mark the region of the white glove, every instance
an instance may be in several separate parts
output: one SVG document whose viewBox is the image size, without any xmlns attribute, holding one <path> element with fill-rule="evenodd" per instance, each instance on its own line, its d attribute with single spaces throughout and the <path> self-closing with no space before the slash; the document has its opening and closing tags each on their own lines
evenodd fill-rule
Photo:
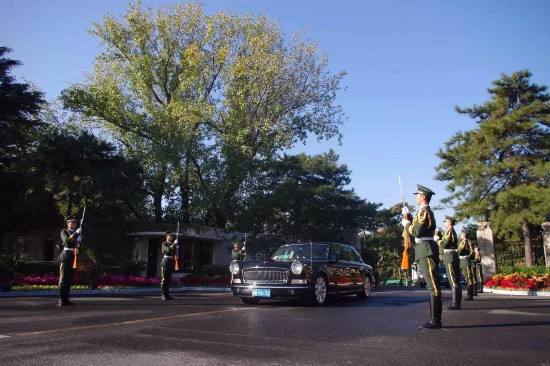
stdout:
<svg viewBox="0 0 550 366">
<path fill-rule="evenodd" d="M 178 239 L 175 239 L 174 244 L 178 245 L 176 244 L 178 244 Z"/>
<path fill-rule="evenodd" d="M 409 213 L 409 211 L 407 207 L 405 205 L 402 209 L 402 215 L 405 215 Z"/>
<path fill-rule="evenodd" d="M 437 241 L 441 238 L 439 236 L 435 235 L 434 238 L 435 241 Z"/>
<path fill-rule="evenodd" d="M 82 239 L 82 238 L 80 235 L 78 238 L 77 236 L 76 243 L 76 247 L 80 247 Z"/>
<path fill-rule="evenodd" d="M 178 251 L 179 250 L 179 246 L 177 245 L 175 245 L 174 250 Z"/>
<path fill-rule="evenodd" d="M 81 235 L 82 233 L 82 228 L 78 228 L 76 231 L 76 234 Z"/>
<path fill-rule="evenodd" d="M 407 227 L 410 223 L 410 220 L 402 219 L 402 223 L 403 227 Z"/>
</svg>

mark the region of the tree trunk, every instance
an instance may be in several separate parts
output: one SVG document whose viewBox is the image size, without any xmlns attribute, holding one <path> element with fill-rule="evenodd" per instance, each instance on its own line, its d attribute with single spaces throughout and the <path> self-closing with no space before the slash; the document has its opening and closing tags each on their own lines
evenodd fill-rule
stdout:
<svg viewBox="0 0 550 366">
<path fill-rule="evenodd" d="M 524 240 L 525 248 L 525 265 L 529 267 L 533 266 L 533 260 L 532 249 L 530 232 L 528 222 L 525 218 L 522 221 L 522 232 Z"/>
<path fill-rule="evenodd" d="M 189 183 L 189 168 L 187 165 L 183 173 L 183 177 L 181 177 L 179 182 L 180 188 L 180 193 L 181 205 L 180 209 L 181 219 L 183 223 L 190 223 L 189 204 L 189 196 L 190 192 Z"/>
<path fill-rule="evenodd" d="M 163 217 L 162 202 L 164 197 L 166 184 L 167 168 L 166 164 L 162 164 L 157 175 L 158 176 L 153 177 L 152 187 L 153 203 L 154 208 L 155 222 L 162 222 Z"/>
</svg>

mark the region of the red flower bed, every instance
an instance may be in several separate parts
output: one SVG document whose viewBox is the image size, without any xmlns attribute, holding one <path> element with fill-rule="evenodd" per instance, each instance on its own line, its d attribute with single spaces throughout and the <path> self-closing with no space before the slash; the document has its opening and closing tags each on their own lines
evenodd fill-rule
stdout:
<svg viewBox="0 0 550 366">
<path fill-rule="evenodd" d="M 533 291 L 550 291 L 550 274 L 538 275 L 532 275 L 520 273 L 514 273 L 506 275 L 498 274 L 494 275 L 485 282 L 485 286 L 489 288 L 494 288 L 514 290 Z"/>
<path fill-rule="evenodd" d="M 160 286 L 161 279 L 157 277 L 144 277 L 116 275 L 99 275 L 98 282 L 99 287 L 156 287 Z M 178 285 L 186 287 L 229 287 L 229 278 L 221 276 L 212 276 L 190 275 L 179 279 L 173 278 L 170 284 L 176 286 Z M 57 275 L 46 274 L 41 276 L 16 276 L 13 281 L 13 286 L 53 285 L 58 285 L 59 279 Z M 73 278 L 73 285 L 88 285 L 88 279 L 77 273 Z"/>
</svg>

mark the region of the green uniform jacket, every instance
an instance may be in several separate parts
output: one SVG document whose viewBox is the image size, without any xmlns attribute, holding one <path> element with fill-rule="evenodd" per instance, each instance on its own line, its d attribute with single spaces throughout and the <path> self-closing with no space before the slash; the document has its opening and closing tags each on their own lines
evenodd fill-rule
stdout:
<svg viewBox="0 0 550 366">
<path fill-rule="evenodd" d="M 172 243 L 168 242 L 163 242 L 162 245 L 162 253 L 163 255 L 172 256 L 174 255 L 174 248 Z"/>
<path fill-rule="evenodd" d="M 78 234 L 73 230 L 66 229 L 62 229 L 60 235 L 62 243 L 62 246 L 61 251 L 65 248 L 74 248 L 77 246 L 76 243 L 76 239 L 78 238 Z"/>
<path fill-rule="evenodd" d="M 458 247 L 458 253 L 460 257 L 460 267 L 461 269 L 466 267 L 470 265 L 471 257 L 474 253 L 473 249 L 471 245 L 467 239 L 461 241 Z"/>
<path fill-rule="evenodd" d="M 434 234 L 436 227 L 436 223 L 434 215 L 429 206 L 423 206 L 414 217 L 410 225 L 408 225 L 407 229 L 410 235 L 421 240 L 415 240 L 414 248 L 415 252 L 415 261 L 417 261 L 421 258 L 432 256 L 439 256 L 439 251 L 437 245 L 433 239 Z M 420 238 L 431 238 L 431 240 L 423 240 Z"/>
<path fill-rule="evenodd" d="M 244 260 L 244 254 L 242 250 L 243 249 L 232 249 L 232 259 L 237 260 Z"/>
<path fill-rule="evenodd" d="M 447 249 L 457 249 L 458 245 L 458 241 L 456 233 L 453 227 L 452 229 L 446 231 L 441 238 L 438 243 L 442 250 Z M 443 264 L 445 265 L 459 259 L 458 258 L 457 252 L 443 252 Z"/>
</svg>

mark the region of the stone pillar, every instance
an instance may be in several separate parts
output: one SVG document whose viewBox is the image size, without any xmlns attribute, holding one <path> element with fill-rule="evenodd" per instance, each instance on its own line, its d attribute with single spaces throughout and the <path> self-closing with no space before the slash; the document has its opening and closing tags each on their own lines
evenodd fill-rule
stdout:
<svg viewBox="0 0 550 366">
<path fill-rule="evenodd" d="M 477 223 L 477 230 L 476 234 L 479 248 L 481 253 L 481 262 L 483 274 L 483 281 L 485 281 L 493 275 L 496 274 L 496 260 L 494 248 L 494 243 L 492 230 L 490 227 L 490 222 L 483 221 Z"/>
<path fill-rule="evenodd" d="M 360 237 L 358 233 L 359 229 L 354 228 L 352 229 L 347 229 L 345 232 L 345 243 L 357 249 L 358 252 L 361 253 L 361 244 Z"/>
<path fill-rule="evenodd" d="M 543 244 L 545 260 L 545 264 L 548 269 L 550 266 L 550 221 L 547 222 L 543 223 L 542 222 L 543 235 L 542 233 L 543 240 Z"/>
</svg>

